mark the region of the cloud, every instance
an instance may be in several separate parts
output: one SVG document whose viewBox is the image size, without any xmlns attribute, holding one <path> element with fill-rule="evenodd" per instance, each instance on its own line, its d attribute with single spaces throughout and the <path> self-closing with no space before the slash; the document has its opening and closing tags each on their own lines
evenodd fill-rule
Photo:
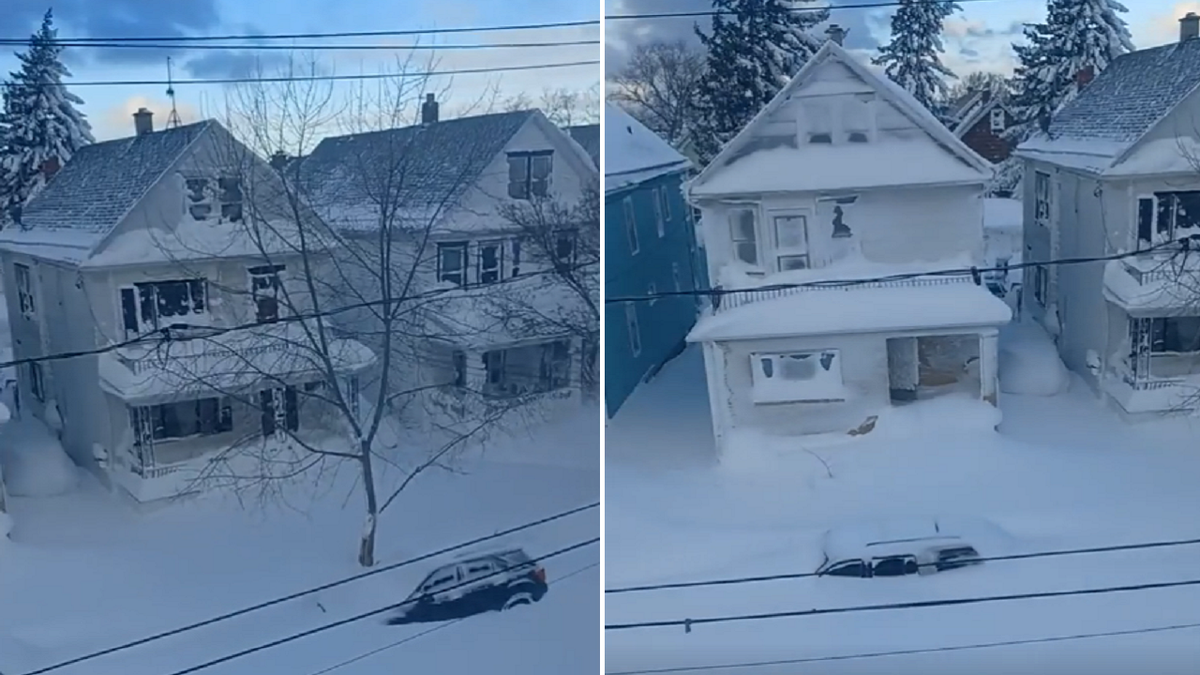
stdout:
<svg viewBox="0 0 1200 675">
<path fill-rule="evenodd" d="M 1169 10 L 1153 14 L 1130 27 L 1135 45 L 1140 48 L 1146 48 L 1160 45 L 1178 40 L 1179 32 L 1179 20 L 1189 12 L 1200 14 L 1200 2 L 1192 1 L 1175 3 Z"/>
<path fill-rule="evenodd" d="M 108 140 L 130 136 L 134 132 L 132 114 L 140 108 L 147 108 L 154 113 L 153 121 L 156 129 L 161 129 L 165 126 L 172 106 L 168 100 L 143 96 L 133 96 L 118 104 L 103 110 L 97 116 L 90 118 L 97 140 Z M 180 103 L 177 108 L 183 124 L 193 123 L 201 119 L 200 112 L 188 104 Z"/>
<path fill-rule="evenodd" d="M 289 62 L 289 54 L 285 51 L 257 51 L 231 49 L 227 50 L 209 50 L 185 62 L 184 69 L 191 77 L 206 79 L 223 79 L 252 77 L 260 73 L 269 76 Z"/>
</svg>

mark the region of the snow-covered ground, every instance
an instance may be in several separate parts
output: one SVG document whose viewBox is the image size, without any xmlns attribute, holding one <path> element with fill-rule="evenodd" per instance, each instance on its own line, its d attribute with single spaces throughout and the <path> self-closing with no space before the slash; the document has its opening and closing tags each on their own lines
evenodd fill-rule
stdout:
<svg viewBox="0 0 1200 675">
<path fill-rule="evenodd" d="M 605 582 L 608 588 L 815 571 L 825 529 L 912 515 L 987 520 L 1007 536 L 977 544 L 983 556 L 1200 537 L 1199 421 L 1173 420 L 1128 427 L 1108 412 L 1082 382 L 1065 377 L 1038 328 L 1010 325 L 1001 336 L 1005 357 L 1001 425 L 975 401 L 948 399 L 924 402 L 882 415 L 876 431 L 856 439 L 797 440 L 791 453 L 757 452 L 754 457 L 715 458 L 700 354 L 690 349 L 632 397 L 608 427 L 606 438 Z M 713 673 L 813 674 L 921 672 L 930 675 L 957 673 L 1042 672 L 1128 673 L 1130 667 L 1167 673 L 1193 672 L 1200 661 L 1200 628 L 1174 629 L 1178 624 L 1200 624 L 1200 586 L 1133 592 L 692 625 L 606 631 L 606 671 L 614 673 L 797 659 L 791 664 L 703 670 Z M 799 579 L 606 595 L 606 625 L 1117 586 L 1200 579 L 1200 545 L 1149 550 L 995 562 L 942 574 L 891 579 Z M 962 646 L 1168 627 L 1168 631 L 958 650 Z M 921 653 L 861 658 L 847 656 L 913 650 Z"/>
<path fill-rule="evenodd" d="M 232 498 L 213 495 L 136 513 L 86 476 L 74 490 L 58 496 L 11 497 L 12 541 L 0 548 L 0 673 L 13 675 L 359 573 L 355 558 L 362 517 L 361 499 L 347 474 L 326 494 L 292 494 L 286 502 L 238 505 Z M 552 588 L 542 603 L 449 624 L 385 626 L 381 615 L 202 670 L 215 675 L 333 672 L 342 675 L 406 672 L 592 673 L 599 662 L 599 546 L 592 545 L 544 562 Z M 454 472 L 429 473 L 417 479 L 381 518 L 377 553 L 382 566 L 595 501 L 599 495 L 599 414 L 589 409 L 576 418 L 541 430 L 535 435 L 466 454 Z M 55 671 L 67 675 L 107 672 L 128 675 L 163 675 L 353 615 L 399 602 L 439 563 L 440 559 L 397 569 L 235 619 Z M 599 512 L 594 509 L 495 541 L 495 545 L 519 545 L 535 556 L 599 536 Z M 397 645 L 330 671 L 322 670 L 401 641 Z"/>
</svg>

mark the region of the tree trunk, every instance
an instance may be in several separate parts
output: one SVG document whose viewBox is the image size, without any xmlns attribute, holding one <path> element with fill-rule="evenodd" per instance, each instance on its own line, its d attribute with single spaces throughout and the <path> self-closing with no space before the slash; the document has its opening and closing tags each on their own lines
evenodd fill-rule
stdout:
<svg viewBox="0 0 1200 675">
<path fill-rule="evenodd" d="M 377 527 L 378 505 L 373 476 L 373 470 L 369 442 L 364 440 L 361 444 L 360 451 L 360 460 L 362 468 L 363 483 L 366 491 L 367 513 L 360 541 L 359 562 L 362 567 L 373 567 L 375 563 L 375 544 Z"/>
</svg>

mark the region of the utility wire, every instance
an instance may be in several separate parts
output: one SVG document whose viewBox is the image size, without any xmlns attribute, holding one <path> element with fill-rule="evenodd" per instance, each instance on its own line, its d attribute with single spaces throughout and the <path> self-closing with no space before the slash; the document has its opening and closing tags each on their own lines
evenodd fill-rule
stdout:
<svg viewBox="0 0 1200 675">
<path fill-rule="evenodd" d="M 506 49 L 528 49 L 590 45 L 598 45 L 602 42 L 597 39 L 563 41 L 506 43 L 452 44 L 399 44 L 395 45 L 377 44 L 314 44 L 298 45 L 276 44 L 209 44 L 183 45 L 163 43 L 125 42 L 116 41 L 96 42 L 56 41 L 54 46 L 72 48 L 141 49 L 233 50 L 258 51 L 373 51 L 381 50 L 394 51 L 414 50 L 429 51 L 448 51 Z M 0 45 L 24 46 L 28 41 L 0 39 Z"/>
<path fill-rule="evenodd" d="M 1200 236 L 1192 236 L 1175 242 L 1168 242 L 1145 249 L 1103 256 L 1062 258 L 1049 260 L 1024 262 L 992 267 L 965 267 L 892 274 L 884 276 L 820 280 L 805 282 L 774 284 L 749 288 L 721 288 L 666 291 L 645 295 L 605 298 L 605 304 L 633 302 L 645 302 L 667 297 L 686 296 L 706 296 L 710 297 L 796 289 L 829 288 L 849 288 L 858 286 L 926 278 L 951 277 L 971 277 L 978 285 L 982 283 L 982 275 L 991 272 L 1003 272 L 1032 268 L 1075 265 L 1114 261 L 1139 257 L 1158 250 L 1171 249 L 1178 255 L 1189 253 L 1192 240 L 1200 243 Z"/>
<path fill-rule="evenodd" d="M 300 632 L 211 660 L 198 665 L 173 672 L 169 675 L 187 675 L 255 653 L 269 649 L 375 616 L 414 603 L 416 600 L 407 600 L 340 620 L 324 624 L 315 628 Z M 557 550 L 537 558 L 538 561 L 548 560 L 599 542 L 600 538 L 596 537 Z M 480 578 L 484 579 L 500 575 L 522 566 L 518 564 L 507 567 Z M 476 583 L 479 579 L 463 582 L 445 589 L 449 591 Z"/>
<path fill-rule="evenodd" d="M 1182 540 L 1159 541 L 1119 545 L 1034 552 L 996 556 L 980 557 L 978 562 L 994 562 L 1117 552 L 1196 545 L 1200 545 L 1200 538 Z M 676 589 L 718 586 L 809 578 L 822 576 L 815 572 L 782 574 L 713 579 L 712 580 L 623 587 L 605 590 L 605 594 L 617 594 Z M 919 566 L 931 567 L 938 563 L 920 563 Z"/>
<path fill-rule="evenodd" d="M 736 16 L 737 12 L 725 10 L 710 10 L 706 11 L 686 11 L 605 15 L 604 21 L 631 20 L 645 20 L 698 17 Z M 803 7 L 793 8 L 787 11 L 795 13 L 806 13 L 819 12 L 827 10 L 870 9 L 901 6 L 902 2 L 892 0 L 887 2 L 842 4 L 827 6 Z M 956 0 L 957 4 L 983 2 L 995 2 L 999 0 Z M 925 4 L 934 5 L 940 4 L 941 0 L 925 0 Z"/>
<path fill-rule="evenodd" d="M 226 613 L 204 620 L 76 657 L 23 674 L 26 675 L 40 675 L 80 663 L 192 631 L 287 602 L 389 571 L 421 562 L 443 555 L 536 527 L 592 509 L 599 508 L 600 502 L 594 502 L 527 523 L 418 556 L 372 569 L 335 581 Z"/>
<path fill-rule="evenodd" d="M 414 78 L 507 72 L 533 71 L 599 65 L 599 59 L 513 66 L 499 66 L 433 71 L 344 75 L 279 76 L 258 77 L 204 78 L 177 80 L 98 80 L 65 82 L 56 84 L 40 82 L 31 84 L 7 82 L 0 83 L 1 87 L 68 87 L 117 86 L 171 86 L 258 83 L 310 82 L 323 81 L 363 81 L 399 78 Z"/>
<path fill-rule="evenodd" d="M 1022 639 L 973 644 L 862 653 L 852 654 L 763 661 L 632 670 L 610 672 L 606 675 L 652 675 L 666 673 L 697 672 L 733 668 L 755 668 L 771 666 L 865 659 L 974 650 L 992 648 L 1051 643 L 1155 633 L 1200 628 L 1200 622 L 1113 631 L 1085 633 L 1038 638 Z"/>
<path fill-rule="evenodd" d="M 694 625 L 842 614 L 876 611 L 883 611 L 981 604 L 999 602 L 1077 596 L 1082 596 L 1200 586 L 1200 579 L 1186 580 L 1060 591 L 1051 591 L 935 600 L 825 608 L 752 614 L 734 615 L 614 624 L 605 625 L 605 630 L 621 630 L 681 626 L 688 632 Z"/>
<path fill-rule="evenodd" d="M 463 621 L 471 617 L 460 617 L 449 622 L 440 624 L 415 634 L 372 650 L 312 673 L 310 675 L 324 675 L 388 650 Z M 571 572 L 552 581 L 550 585 L 554 586 L 588 570 L 598 567 L 600 563 L 596 562 Z"/>
<path fill-rule="evenodd" d="M 528 24 L 506 24 L 486 26 L 392 30 L 274 34 L 237 34 L 189 36 L 126 36 L 57 38 L 59 41 L 75 43 L 94 42 L 133 42 L 186 43 L 197 42 L 277 40 L 409 36 L 531 30 L 543 30 L 600 25 L 601 20 L 580 20 L 561 22 L 548 22 Z M 1 38 L 6 42 L 16 41 L 26 45 L 30 38 L 11 38 Z"/>
</svg>

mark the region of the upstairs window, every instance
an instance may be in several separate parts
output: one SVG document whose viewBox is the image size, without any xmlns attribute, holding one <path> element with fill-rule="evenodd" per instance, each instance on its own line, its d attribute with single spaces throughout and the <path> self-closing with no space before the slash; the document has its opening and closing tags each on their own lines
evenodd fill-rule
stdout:
<svg viewBox="0 0 1200 675">
<path fill-rule="evenodd" d="M 566 268 L 574 265 L 576 261 L 577 251 L 577 233 L 572 230 L 560 230 L 554 233 L 554 258 L 556 266 L 560 268 Z"/>
<path fill-rule="evenodd" d="M 549 193 L 549 186 L 553 164 L 553 150 L 508 153 L 508 193 L 510 198 L 528 200 L 538 197 L 546 197 Z"/>
<path fill-rule="evenodd" d="M 44 373 L 41 362 L 31 362 L 28 369 L 30 377 L 30 388 L 31 392 L 36 399 L 41 402 L 45 402 L 46 398 L 46 392 L 44 378 Z"/>
<path fill-rule="evenodd" d="M 808 269 L 810 265 L 808 241 L 807 216 L 799 214 L 780 214 L 773 217 L 776 245 L 778 271 L 783 272 L 793 270 Z"/>
<path fill-rule="evenodd" d="M 203 279 L 165 281 L 135 284 L 132 288 L 120 289 L 123 323 L 128 337 L 176 325 L 195 325 L 202 322 L 207 313 L 207 281 Z"/>
<path fill-rule="evenodd" d="M 866 143 L 870 141 L 873 125 L 872 121 L 874 94 L 857 95 L 843 101 L 840 115 L 843 139 L 849 143 Z"/>
<path fill-rule="evenodd" d="M 218 187 L 220 196 L 222 221 L 239 222 L 243 220 L 243 196 L 241 178 L 235 175 L 226 175 L 218 179 Z"/>
<path fill-rule="evenodd" d="M 640 250 L 635 209 L 631 198 L 627 197 L 622 200 L 623 218 L 631 254 L 637 254 Z"/>
<path fill-rule="evenodd" d="M 833 142 L 833 116 L 829 101 L 810 100 L 801 102 L 803 113 L 803 127 L 808 143 L 817 144 L 829 144 Z"/>
<path fill-rule="evenodd" d="M 480 284 L 489 284 L 499 282 L 501 274 L 502 254 L 502 246 L 503 242 L 499 241 L 480 242 L 478 249 L 478 280 Z"/>
<path fill-rule="evenodd" d="M 22 316 L 28 319 L 33 319 L 36 315 L 36 305 L 31 271 L 28 265 L 17 263 L 13 265 L 18 295 L 19 307 Z"/>
<path fill-rule="evenodd" d="M 1050 174 L 1038 171 L 1035 174 L 1034 186 L 1035 198 L 1035 220 L 1043 226 L 1049 227 L 1051 208 Z"/>
<path fill-rule="evenodd" d="M 756 210 L 752 208 L 739 208 L 731 211 L 729 216 L 733 251 L 736 259 L 750 265 L 759 265 L 757 235 Z"/>
<path fill-rule="evenodd" d="M 466 274 L 467 242 L 450 242 L 448 243 L 438 243 L 437 248 L 437 277 L 440 282 L 447 282 L 462 286 L 466 285 L 467 281 Z"/>
<path fill-rule="evenodd" d="M 992 109 L 989 114 L 990 129 L 993 134 L 999 134 L 1005 132 L 1006 126 L 1005 111 L 1001 108 L 997 107 Z"/>
<path fill-rule="evenodd" d="M 257 322 L 270 322 L 277 321 L 280 316 L 280 297 L 282 290 L 281 275 L 286 267 L 282 265 L 250 267 L 248 271 L 250 279 L 250 291 L 255 310 L 255 318 Z"/>
<path fill-rule="evenodd" d="M 205 178 L 190 178 L 185 180 L 187 210 L 193 219 L 201 221 L 206 220 L 213 212 L 213 197 L 209 180 Z"/>
<path fill-rule="evenodd" d="M 670 201 L 670 192 L 667 186 L 664 185 L 659 187 L 657 194 L 660 204 L 660 213 L 663 221 L 666 222 L 671 220 L 672 216 Z"/>
</svg>

